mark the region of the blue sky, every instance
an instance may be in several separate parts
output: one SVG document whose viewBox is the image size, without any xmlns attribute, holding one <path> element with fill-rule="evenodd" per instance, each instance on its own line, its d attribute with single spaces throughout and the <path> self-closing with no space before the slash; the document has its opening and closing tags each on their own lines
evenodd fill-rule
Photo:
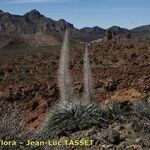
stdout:
<svg viewBox="0 0 150 150">
<path fill-rule="evenodd" d="M 74 24 L 75 27 L 80 28 L 87 26 L 91 27 L 95 26 L 99 26 L 103 28 L 107 28 L 111 26 L 116 25 L 127 28 L 131 29 L 132 28 L 142 25 L 150 24 L 150 0 L 0 0 L 0 9 L 11 13 L 14 14 L 22 15 L 29 11 L 33 9 L 37 9 L 40 13 L 55 20 L 61 19 L 62 18 L 73 24 Z"/>
</svg>

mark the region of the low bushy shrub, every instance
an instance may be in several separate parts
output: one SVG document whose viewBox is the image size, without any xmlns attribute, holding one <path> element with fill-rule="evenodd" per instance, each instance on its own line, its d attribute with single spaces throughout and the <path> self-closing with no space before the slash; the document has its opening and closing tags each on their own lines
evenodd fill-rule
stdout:
<svg viewBox="0 0 150 150">
<path fill-rule="evenodd" d="M 94 126 L 102 126 L 102 125 L 107 123 L 107 120 L 104 112 L 98 105 L 93 102 L 89 101 L 76 101 L 72 102 L 66 102 L 66 103 L 62 105 L 62 104 L 57 105 L 51 112 L 44 124 L 42 135 L 45 138 L 54 137 L 58 135 L 69 134 L 74 132 L 80 130 Z"/>
<path fill-rule="evenodd" d="M 135 124 L 137 128 L 142 127 L 143 127 L 148 130 L 150 129 L 150 115 L 149 110 L 150 112 L 149 106 L 144 102 L 134 102 L 133 104 L 124 102 L 126 103 L 111 102 L 106 105 L 106 107 L 101 107 L 97 104 L 95 102 L 87 101 L 81 101 L 75 100 L 77 101 L 68 102 L 61 104 L 56 105 L 51 111 L 49 115 L 43 125 L 40 135 L 42 139 L 53 138 L 66 135 L 70 135 L 71 133 L 89 128 L 93 126 L 98 126 L 96 127 L 102 128 L 107 127 L 115 122 L 118 123 L 124 123 L 131 122 Z"/>
<path fill-rule="evenodd" d="M 134 123 L 135 126 L 139 129 L 144 129 L 146 131 L 150 132 L 150 103 L 148 101 L 144 101 L 145 100 L 141 101 L 138 101 L 133 103 L 132 106 L 132 119 Z"/>
</svg>

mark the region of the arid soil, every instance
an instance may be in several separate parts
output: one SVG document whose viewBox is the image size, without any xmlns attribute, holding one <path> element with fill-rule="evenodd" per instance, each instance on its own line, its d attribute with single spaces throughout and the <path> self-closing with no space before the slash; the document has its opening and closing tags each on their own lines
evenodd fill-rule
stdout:
<svg viewBox="0 0 150 150">
<path fill-rule="evenodd" d="M 40 51 L 29 53 L 30 52 L 11 56 L 1 56 L 0 61 L 0 116 L 1 120 L 7 114 L 11 114 L 14 103 L 17 104 L 19 113 L 18 118 L 25 121 L 25 128 L 31 129 L 33 132 L 37 130 L 47 115 L 50 108 L 59 101 L 59 91 L 57 83 L 57 74 L 59 59 L 59 48 L 55 48 L 47 50 Z M 94 97 L 95 101 L 100 105 L 107 103 L 112 100 L 113 101 L 123 102 L 126 101 L 131 102 L 139 100 L 143 101 L 146 100 L 150 101 L 150 41 L 145 39 L 121 39 L 118 41 L 111 41 L 95 43 L 88 46 L 90 55 L 94 85 L 95 94 Z M 144 146 L 146 149 L 150 148 L 149 137 L 150 139 L 150 133 L 136 132 L 132 125 L 132 124 L 117 125 L 113 124 L 108 129 L 100 130 L 94 127 L 85 131 L 80 131 L 73 134 L 68 138 L 83 138 L 82 137 L 96 138 L 94 146 L 86 149 L 108 149 L 112 150 L 120 147 L 120 150 L 126 149 L 130 150 L 131 149 L 142 150 Z M 71 47 L 70 71 L 71 71 L 75 90 L 78 95 L 82 95 L 83 85 L 83 54 L 85 49 L 84 45 L 79 44 L 75 46 Z M 115 134 L 121 138 L 118 144 L 113 141 Z M 146 140 L 142 141 L 143 135 Z M 61 137 L 65 139 L 69 137 Z M 128 141 L 124 139 L 129 139 Z"/>
</svg>

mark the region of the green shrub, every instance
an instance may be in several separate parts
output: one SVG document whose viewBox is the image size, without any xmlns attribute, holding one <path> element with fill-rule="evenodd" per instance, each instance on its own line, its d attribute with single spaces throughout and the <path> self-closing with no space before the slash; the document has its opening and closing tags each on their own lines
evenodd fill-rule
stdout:
<svg viewBox="0 0 150 150">
<path fill-rule="evenodd" d="M 76 131 L 81 130 L 94 126 L 102 126 L 102 125 L 107 123 L 107 119 L 106 121 L 104 112 L 98 105 L 93 102 L 87 101 L 88 102 L 84 101 L 80 102 L 81 101 L 75 101 L 73 102 L 68 102 L 62 105 L 60 104 L 55 107 L 51 112 L 44 124 L 43 130 L 42 130 L 41 134 L 43 138 L 55 137 L 59 135 L 68 134 L 70 134 Z"/>
<path fill-rule="evenodd" d="M 5 74 L 3 70 L 1 68 L 0 70 L 0 76 L 4 76 Z"/>
<path fill-rule="evenodd" d="M 124 103 L 114 102 L 114 101 L 109 103 L 108 102 L 107 106 L 104 111 L 105 111 L 107 118 L 107 120 L 112 121 L 117 121 L 121 122 L 125 121 L 126 117 L 128 117 L 131 113 L 131 106 L 126 103 L 125 101 Z"/>
<path fill-rule="evenodd" d="M 148 101 L 144 101 L 145 100 L 141 101 L 138 101 L 133 103 L 132 106 L 132 121 L 133 121 L 135 126 L 140 130 L 143 129 L 146 131 L 150 132 L 150 103 Z"/>
<path fill-rule="evenodd" d="M 143 127 L 150 131 L 150 112 L 149 105 L 143 104 L 143 102 L 133 103 L 133 104 L 125 102 L 124 103 L 112 102 L 108 103 L 106 107 L 104 108 L 101 107 L 95 103 L 90 101 L 81 101 L 75 100 L 77 101 L 67 102 L 64 104 L 59 104 L 54 107 L 51 111 L 49 115 L 44 123 L 41 132 L 40 130 L 40 135 L 41 139 L 54 138 L 65 135 L 65 136 L 80 130 L 82 130 L 96 126 L 100 128 L 108 127 L 111 124 L 115 122 L 121 123 L 132 122 L 139 128 L 139 127 Z"/>
</svg>

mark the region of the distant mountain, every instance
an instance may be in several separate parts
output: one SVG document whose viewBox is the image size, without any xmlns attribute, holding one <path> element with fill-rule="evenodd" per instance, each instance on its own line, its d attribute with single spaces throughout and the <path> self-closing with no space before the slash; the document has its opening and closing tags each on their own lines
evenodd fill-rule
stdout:
<svg viewBox="0 0 150 150">
<path fill-rule="evenodd" d="M 16 15 L 12 15 L 8 13 L 3 13 L 3 11 L 0 15 L 0 24 L 4 30 L 9 32 L 8 34 L 13 32 L 17 32 L 19 34 L 26 34 L 38 32 L 49 32 L 62 33 L 67 28 L 69 31 L 70 29 L 71 34 L 77 34 L 77 29 L 75 29 L 73 25 L 69 23 L 64 20 L 55 21 L 42 15 L 36 10 L 35 9 L 31 11 L 22 16 Z"/>
<path fill-rule="evenodd" d="M 20 39 L 21 43 L 24 43 L 21 45 L 32 46 L 30 45 L 37 47 L 41 42 L 40 46 L 45 46 L 49 45 L 50 46 L 55 45 L 60 43 L 60 38 L 65 30 L 68 29 L 71 36 L 78 36 L 79 34 L 79 30 L 77 29 L 71 24 L 62 19 L 57 21 L 55 21 L 42 15 L 38 11 L 34 9 L 27 13 L 22 16 L 18 15 L 13 15 L 9 13 L 1 11 L 0 12 L 0 47 L 2 47 L 9 44 L 12 47 L 12 42 L 14 46 L 14 39 L 15 41 L 15 46 L 16 44 L 16 39 Z M 6 47 L 10 47 L 10 46 L 6 46 Z M 48 40 L 45 39 L 48 38 Z"/>
<path fill-rule="evenodd" d="M 97 26 L 91 28 L 89 27 L 87 27 L 80 29 L 81 34 L 91 35 L 100 34 L 105 34 L 106 30 Z"/>
<path fill-rule="evenodd" d="M 106 30 L 111 31 L 112 31 L 116 33 L 117 34 L 125 34 L 129 32 L 129 30 L 124 28 L 122 28 L 118 26 L 113 26 L 111 27 Z"/>
<path fill-rule="evenodd" d="M 72 24 L 68 22 L 63 19 L 56 21 L 46 17 L 39 12 L 35 9 L 27 13 L 22 16 L 18 15 L 14 15 L 7 12 L 2 12 L 4 11 L 0 10 L 0 46 L 9 43 L 15 39 L 19 38 L 23 40 L 23 43 L 28 43 L 33 46 L 33 43 L 39 43 L 39 42 L 48 45 L 54 45 L 59 43 L 59 40 L 67 28 L 69 32 L 71 37 L 81 40 L 80 39 L 87 41 L 90 41 L 94 39 L 100 38 L 104 36 L 107 30 L 116 32 L 117 34 L 122 35 L 126 34 L 129 30 L 127 29 L 116 26 L 113 26 L 106 30 L 97 26 L 93 27 L 87 27 L 80 29 L 75 28 Z M 143 26 L 132 29 L 131 33 L 137 34 L 136 33 L 140 34 L 141 33 L 150 33 L 150 25 L 146 25 L 148 26 Z M 50 41 L 45 39 L 49 37 Z M 32 41 L 32 44 L 28 42 Z"/>
<path fill-rule="evenodd" d="M 132 33 L 137 33 L 135 34 L 140 33 L 145 33 L 150 32 L 150 25 L 142 25 L 144 26 L 137 27 L 131 30 Z"/>
</svg>

